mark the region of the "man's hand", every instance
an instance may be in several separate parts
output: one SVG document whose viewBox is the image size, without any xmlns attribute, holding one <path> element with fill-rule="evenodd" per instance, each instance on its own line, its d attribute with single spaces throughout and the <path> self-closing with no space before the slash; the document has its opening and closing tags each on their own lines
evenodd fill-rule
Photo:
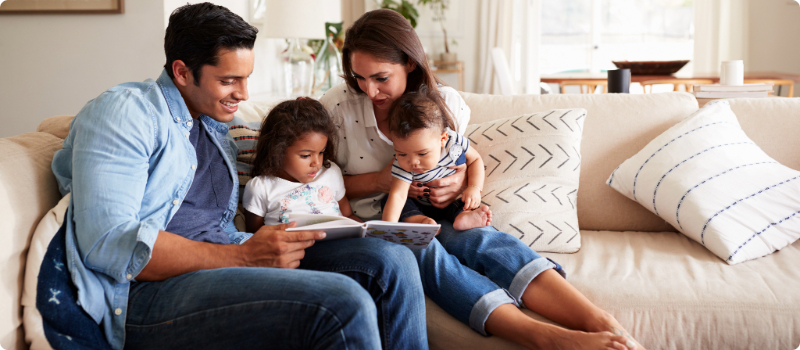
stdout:
<svg viewBox="0 0 800 350">
<path fill-rule="evenodd" d="M 298 267 L 305 254 L 304 250 L 314 244 L 315 240 L 325 238 L 325 233 L 321 231 L 294 231 L 288 232 L 284 230 L 297 226 L 295 222 L 271 226 L 263 226 L 247 241 L 242 246 L 245 252 L 243 257 L 246 266 L 273 267 L 294 269 Z"/>
<path fill-rule="evenodd" d="M 429 182 L 421 187 L 419 187 L 417 182 L 413 182 L 408 195 L 412 198 L 417 198 L 421 196 L 428 197 L 433 206 L 439 208 L 443 208 L 455 201 L 464 190 L 467 184 L 466 177 L 466 163 L 458 166 L 450 167 L 452 169 L 456 169 L 455 173 L 447 177 L 439 179 Z"/>
</svg>

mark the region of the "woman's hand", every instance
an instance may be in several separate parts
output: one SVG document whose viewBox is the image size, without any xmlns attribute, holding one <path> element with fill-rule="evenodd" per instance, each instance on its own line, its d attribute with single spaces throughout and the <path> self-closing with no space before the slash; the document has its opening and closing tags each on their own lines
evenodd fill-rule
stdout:
<svg viewBox="0 0 800 350">
<path fill-rule="evenodd" d="M 410 198 L 427 197 L 433 206 L 439 208 L 443 208 L 455 201 L 464 190 L 467 183 L 466 178 L 466 163 L 458 166 L 450 167 L 452 169 L 456 169 L 455 173 L 447 177 L 435 180 L 427 183 L 420 187 L 417 182 L 413 183 L 409 191 Z"/>
</svg>

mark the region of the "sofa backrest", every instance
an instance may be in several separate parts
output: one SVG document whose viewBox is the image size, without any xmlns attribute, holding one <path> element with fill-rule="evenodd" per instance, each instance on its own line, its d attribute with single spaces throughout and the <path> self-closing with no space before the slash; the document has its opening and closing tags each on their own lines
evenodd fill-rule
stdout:
<svg viewBox="0 0 800 350">
<path fill-rule="evenodd" d="M 63 140 L 49 133 L 36 132 L 0 139 L 0 260 L 3 264 L 0 274 L 0 337 L 0 347 L 7 349 L 26 349 L 21 322 L 23 312 L 20 306 L 26 257 L 31 236 L 43 215 L 56 204 L 61 197 L 57 188 L 57 182 L 51 170 L 51 162 L 55 151 L 61 148 Z"/>
<path fill-rule="evenodd" d="M 640 150 L 655 137 L 679 121 L 694 113 L 698 108 L 697 100 L 690 94 L 673 92 L 656 94 L 526 95 L 504 96 L 461 93 L 471 110 L 471 123 L 480 123 L 496 119 L 560 108 L 583 108 L 587 110 L 581 147 L 582 161 L 580 183 L 577 200 L 579 225 L 581 229 L 619 231 L 677 231 L 673 227 L 643 207 L 618 193 L 604 183 L 617 166 Z M 771 156 L 780 162 L 795 169 L 800 169 L 800 138 L 795 136 L 800 129 L 800 99 L 778 98 L 729 100 L 746 133 Z"/>
</svg>

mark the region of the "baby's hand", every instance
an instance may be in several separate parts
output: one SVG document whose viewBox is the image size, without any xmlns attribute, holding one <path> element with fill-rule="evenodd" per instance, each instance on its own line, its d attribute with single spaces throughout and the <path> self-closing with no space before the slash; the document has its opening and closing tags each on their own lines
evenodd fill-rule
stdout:
<svg viewBox="0 0 800 350">
<path fill-rule="evenodd" d="M 462 199 L 465 204 L 463 210 L 471 210 L 480 207 L 481 203 L 481 191 L 477 187 L 471 186 L 464 191 L 462 195 Z"/>
</svg>

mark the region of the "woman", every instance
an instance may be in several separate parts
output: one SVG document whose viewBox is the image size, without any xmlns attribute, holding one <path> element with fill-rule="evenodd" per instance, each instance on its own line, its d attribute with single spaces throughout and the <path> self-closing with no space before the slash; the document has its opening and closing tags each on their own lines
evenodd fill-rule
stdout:
<svg viewBox="0 0 800 350">
<path fill-rule="evenodd" d="M 564 279 L 561 267 L 548 259 L 541 257 L 514 237 L 487 227 L 457 232 L 449 222 L 442 222 L 442 231 L 426 250 L 415 250 L 425 291 L 439 306 L 483 335 L 493 334 L 531 348 L 630 349 L 637 347 L 631 337 L 612 316 L 594 305 Z M 365 14 L 347 31 L 343 52 L 343 64 L 345 83 L 330 90 L 320 99 L 337 123 L 340 134 L 337 162 L 343 170 L 346 190 L 355 214 L 365 219 L 380 218 L 380 200 L 389 191 L 392 177 L 390 171 L 394 153 L 392 143 L 388 137 L 388 111 L 393 102 L 404 93 L 417 90 L 422 85 L 438 91 L 451 112 L 458 132 L 463 134 L 469 121 L 470 110 L 457 92 L 450 87 L 438 86 L 437 80 L 430 70 L 419 39 L 410 25 L 402 16 L 390 10 L 376 10 Z M 466 184 L 463 166 L 453 176 L 424 184 L 413 183 L 408 196 L 420 197 L 427 196 L 435 206 L 444 206 L 455 200 Z M 520 311 L 519 306 L 524 306 L 577 332 L 533 320 Z"/>
</svg>

